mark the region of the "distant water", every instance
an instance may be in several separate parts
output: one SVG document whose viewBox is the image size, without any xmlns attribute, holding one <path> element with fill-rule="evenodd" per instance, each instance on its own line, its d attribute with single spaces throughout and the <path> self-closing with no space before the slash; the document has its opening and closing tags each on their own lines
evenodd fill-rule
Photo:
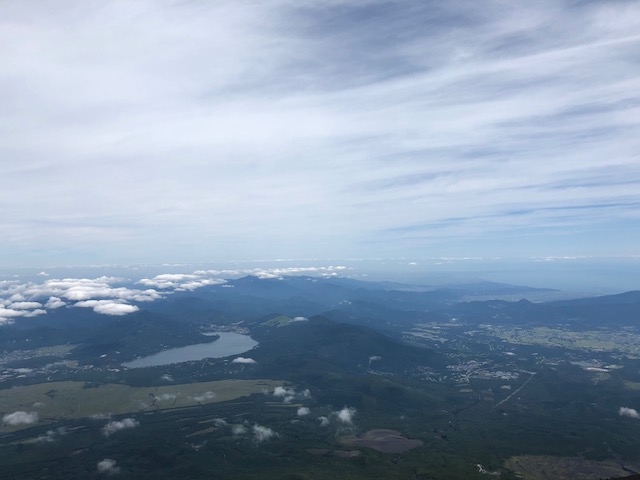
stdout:
<svg viewBox="0 0 640 480">
<path fill-rule="evenodd" d="M 218 335 L 221 337 L 213 342 L 207 343 L 195 344 L 183 347 L 169 349 L 144 357 L 139 358 L 132 361 L 121 364 L 128 368 L 137 368 L 172 364 L 181 362 L 201 360 L 207 358 L 221 358 L 243 353 L 257 346 L 258 342 L 246 335 L 228 332 L 207 333 L 206 335 Z"/>
</svg>

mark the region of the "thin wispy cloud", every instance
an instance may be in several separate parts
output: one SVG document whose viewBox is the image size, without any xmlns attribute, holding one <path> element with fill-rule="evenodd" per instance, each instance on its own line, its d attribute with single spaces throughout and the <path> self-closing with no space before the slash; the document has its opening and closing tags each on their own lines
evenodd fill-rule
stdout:
<svg viewBox="0 0 640 480">
<path fill-rule="evenodd" d="M 494 254 L 506 245 L 512 256 L 634 253 L 633 235 L 605 233 L 612 230 L 639 233 L 639 98 L 640 5 L 633 2 L 580 2 L 543 0 L 524 4 L 499 2 L 286 1 L 193 3 L 117 2 L 104 5 L 77 0 L 51 7 L 32 0 L 0 5 L 0 42 L 3 46 L 0 137 L 5 154 L 0 170 L 4 182 L 0 197 L 0 264 L 98 261 L 192 261 L 257 258 L 421 254 L 427 247 L 432 255 Z M 178 280 L 184 289 L 197 288 L 197 278 Z M 591 238 L 576 251 L 576 239 Z"/>
</svg>

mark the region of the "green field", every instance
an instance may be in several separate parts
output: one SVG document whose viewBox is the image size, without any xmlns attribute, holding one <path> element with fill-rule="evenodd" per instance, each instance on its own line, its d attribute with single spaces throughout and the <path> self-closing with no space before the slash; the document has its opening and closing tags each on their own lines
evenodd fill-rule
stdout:
<svg viewBox="0 0 640 480">
<path fill-rule="evenodd" d="M 118 384 L 100 384 L 95 386 L 81 382 L 52 382 L 14 388 L 0 391 L 0 415 L 19 411 L 38 412 L 38 424 L 47 424 L 67 419 L 89 417 L 93 415 L 120 414 L 177 408 L 228 401 L 252 394 L 270 391 L 277 386 L 282 386 L 286 382 L 267 379 L 263 380 L 227 380 L 156 387 L 134 387 Z M 2 424 L 0 428 L 0 433 L 15 431 L 33 426 L 29 424 L 10 426 Z"/>
</svg>

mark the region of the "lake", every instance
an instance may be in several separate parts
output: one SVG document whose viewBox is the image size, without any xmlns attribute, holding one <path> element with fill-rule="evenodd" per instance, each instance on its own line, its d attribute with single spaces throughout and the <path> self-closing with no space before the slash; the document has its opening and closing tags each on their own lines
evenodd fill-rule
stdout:
<svg viewBox="0 0 640 480">
<path fill-rule="evenodd" d="M 213 342 L 189 345 L 188 346 L 168 349 L 145 357 L 138 358 L 132 361 L 121 364 L 128 368 L 136 368 L 165 365 L 189 361 L 195 361 L 207 358 L 220 358 L 240 354 L 249 351 L 259 343 L 247 335 L 245 335 L 229 332 L 213 332 L 204 335 L 220 335 L 219 339 Z"/>
</svg>

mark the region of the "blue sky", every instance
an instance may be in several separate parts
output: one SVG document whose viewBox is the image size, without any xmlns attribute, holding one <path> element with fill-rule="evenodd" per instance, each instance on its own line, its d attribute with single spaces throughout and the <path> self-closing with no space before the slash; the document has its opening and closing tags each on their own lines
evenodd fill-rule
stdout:
<svg viewBox="0 0 640 480">
<path fill-rule="evenodd" d="M 222 1 L 61 1 L 0 1 L 0 267 L 108 263 L 244 261 L 283 258 L 371 258 L 629 256 L 640 254 L 640 3 L 628 1 L 449 2 L 300 0 Z"/>
</svg>

